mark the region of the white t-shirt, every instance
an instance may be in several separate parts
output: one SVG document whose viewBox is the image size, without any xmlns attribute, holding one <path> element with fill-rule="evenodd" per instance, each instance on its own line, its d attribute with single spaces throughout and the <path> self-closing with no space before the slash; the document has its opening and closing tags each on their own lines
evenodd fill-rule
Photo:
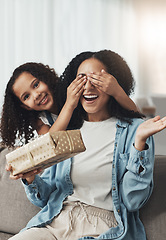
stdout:
<svg viewBox="0 0 166 240">
<path fill-rule="evenodd" d="M 74 193 L 70 196 L 68 198 L 69 201 L 80 201 L 93 206 L 109 210 L 113 210 L 112 201 L 112 192 L 111 194 L 112 186 L 112 164 L 114 148 L 115 137 L 116 129 L 116 125 L 117 119 L 111 118 L 104 121 L 98 122 L 91 122 L 85 121 L 81 129 L 82 136 L 86 149 L 86 151 L 77 155 L 73 158 L 73 162 L 71 170 L 71 179 L 73 183 L 74 189 Z"/>
</svg>

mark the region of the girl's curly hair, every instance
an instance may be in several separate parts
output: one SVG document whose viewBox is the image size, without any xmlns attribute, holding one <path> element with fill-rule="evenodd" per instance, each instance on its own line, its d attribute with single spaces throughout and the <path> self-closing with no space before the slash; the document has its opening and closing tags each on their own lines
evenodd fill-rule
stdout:
<svg viewBox="0 0 166 240">
<path fill-rule="evenodd" d="M 34 136 L 34 130 L 36 130 L 37 124 L 38 116 L 40 112 L 36 111 L 29 111 L 21 106 L 21 101 L 16 96 L 13 91 L 13 86 L 16 80 L 22 72 L 27 72 L 31 74 L 36 78 L 41 81 L 47 84 L 48 88 L 52 92 L 54 100 L 59 111 L 58 98 L 58 86 L 59 78 L 55 71 L 47 65 L 41 63 L 29 62 L 22 65 L 15 69 L 7 85 L 4 98 L 4 102 L 2 112 L 0 131 L 3 144 L 9 147 L 13 147 L 17 137 L 21 141 L 28 142 L 28 140 Z"/>
<path fill-rule="evenodd" d="M 134 87 L 135 83 L 131 72 L 125 60 L 121 56 L 114 52 L 110 50 L 102 50 L 97 52 L 83 52 L 79 54 L 69 63 L 64 72 L 61 76 L 61 103 L 61 107 L 64 103 L 66 98 L 66 89 L 71 82 L 76 78 L 78 68 L 83 61 L 90 58 L 94 58 L 99 60 L 105 66 L 108 73 L 114 76 L 117 80 L 119 84 L 124 90 L 128 96 L 134 91 Z M 138 112 L 130 111 L 124 108 L 111 96 L 108 103 L 108 110 L 111 117 L 115 117 L 118 119 L 131 123 L 131 118 L 141 118 L 144 116 Z M 84 119 L 86 119 L 86 113 L 83 108 L 80 102 L 79 102 L 78 107 L 74 111 L 73 115 L 69 124 L 69 129 L 76 128 L 80 128 L 82 125 Z"/>
</svg>

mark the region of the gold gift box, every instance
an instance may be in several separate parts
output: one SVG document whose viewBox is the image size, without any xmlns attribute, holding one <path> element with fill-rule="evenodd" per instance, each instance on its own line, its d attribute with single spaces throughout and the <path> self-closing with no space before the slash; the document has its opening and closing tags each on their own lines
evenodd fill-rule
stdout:
<svg viewBox="0 0 166 240">
<path fill-rule="evenodd" d="M 7 154 L 6 157 L 7 163 L 12 166 L 12 175 L 16 175 L 20 173 L 24 173 L 38 168 L 46 168 L 58 163 L 86 150 L 85 146 L 83 142 L 80 130 L 69 130 L 67 131 L 59 131 L 51 133 L 47 133 L 35 139 L 21 147 Z"/>
</svg>

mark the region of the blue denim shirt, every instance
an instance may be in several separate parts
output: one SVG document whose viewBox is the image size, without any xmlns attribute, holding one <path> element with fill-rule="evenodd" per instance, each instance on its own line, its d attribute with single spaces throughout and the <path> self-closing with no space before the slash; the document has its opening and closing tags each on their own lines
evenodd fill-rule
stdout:
<svg viewBox="0 0 166 240">
<path fill-rule="evenodd" d="M 112 172 L 112 194 L 114 209 L 114 214 L 118 223 L 118 227 L 111 228 L 106 232 L 102 233 L 97 239 L 113 239 L 136 240 L 146 240 L 146 236 L 143 224 L 139 218 L 139 210 L 147 201 L 152 193 L 153 183 L 154 152 L 154 146 L 153 137 L 148 138 L 147 141 L 146 149 L 142 151 L 135 150 L 134 143 L 136 130 L 138 126 L 143 120 L 139 119 L 134 119 L 131 125 L 125 122 L 118 121 L 116 127 L 117 128 L 116 132 Z M 45 170 L 41 176 L 36 175 L 35 179 L 32 184 L 28 185 L 24 184 L 25 189 L 27 196 L 32 203 L 40 207 L 41 211 L 29 221 L 25 229 L 35 226 L 41 227 L 51 222 L 56 215 L 61 211 L 63 203 L 67 196 L 71 195 L 73 192 L 73 186 L 70 178 L 70 174 L 72 159 L 68 159 Z M 87 237 L 79 238 L 79 240 L 88 239 L 95 239 L 92 237 Z M 143 166 L 143 171 L 139 172 L 140 166 Z"/>
</svg>

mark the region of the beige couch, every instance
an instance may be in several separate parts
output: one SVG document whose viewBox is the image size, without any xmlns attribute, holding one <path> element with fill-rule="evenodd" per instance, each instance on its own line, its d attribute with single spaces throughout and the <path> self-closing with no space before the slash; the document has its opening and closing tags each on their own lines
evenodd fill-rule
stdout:
<svg viewBox="0 0 166 240">
<path fill-rule="evenodd" d="M 20 180 L 12 180 L 9 178 L 9 174 L 5 169 L 6 162 L 5 155 L 10 151 L 7 149 L 3 149 L 1 146 L 0 151 L 0 240 L 5 240 L 12 236 L 14 234 L 18 233 L 21 229 L 25 227 L 26 224 L 40 209 L 32 204 L 30 202 L 27 198 Z"/>
<path fill-rule="evenodd" d="M 9 179 L 9 174 L 5 170 L 5 156 L 8 152 L 8 149 L 0 148 L 0 240 L 5 240 L 14 234 L 18 233 L 21 229 L 25 227 L 26 223 L 40 210 L 31 204 L 25 195 L 23 187 L 20 180 L 15 181 Z M 141 209 L 140 214 L 141 219 L 144 223 L 147 234 L 147 240 L 166 240 L 166 185 L 165 187 L 166 179 L 166 156 L 156 156 L 155 163 L 155 168 L 154 177 L 155 185 L 153 193 L 148 203 Z"/>
</svg>

